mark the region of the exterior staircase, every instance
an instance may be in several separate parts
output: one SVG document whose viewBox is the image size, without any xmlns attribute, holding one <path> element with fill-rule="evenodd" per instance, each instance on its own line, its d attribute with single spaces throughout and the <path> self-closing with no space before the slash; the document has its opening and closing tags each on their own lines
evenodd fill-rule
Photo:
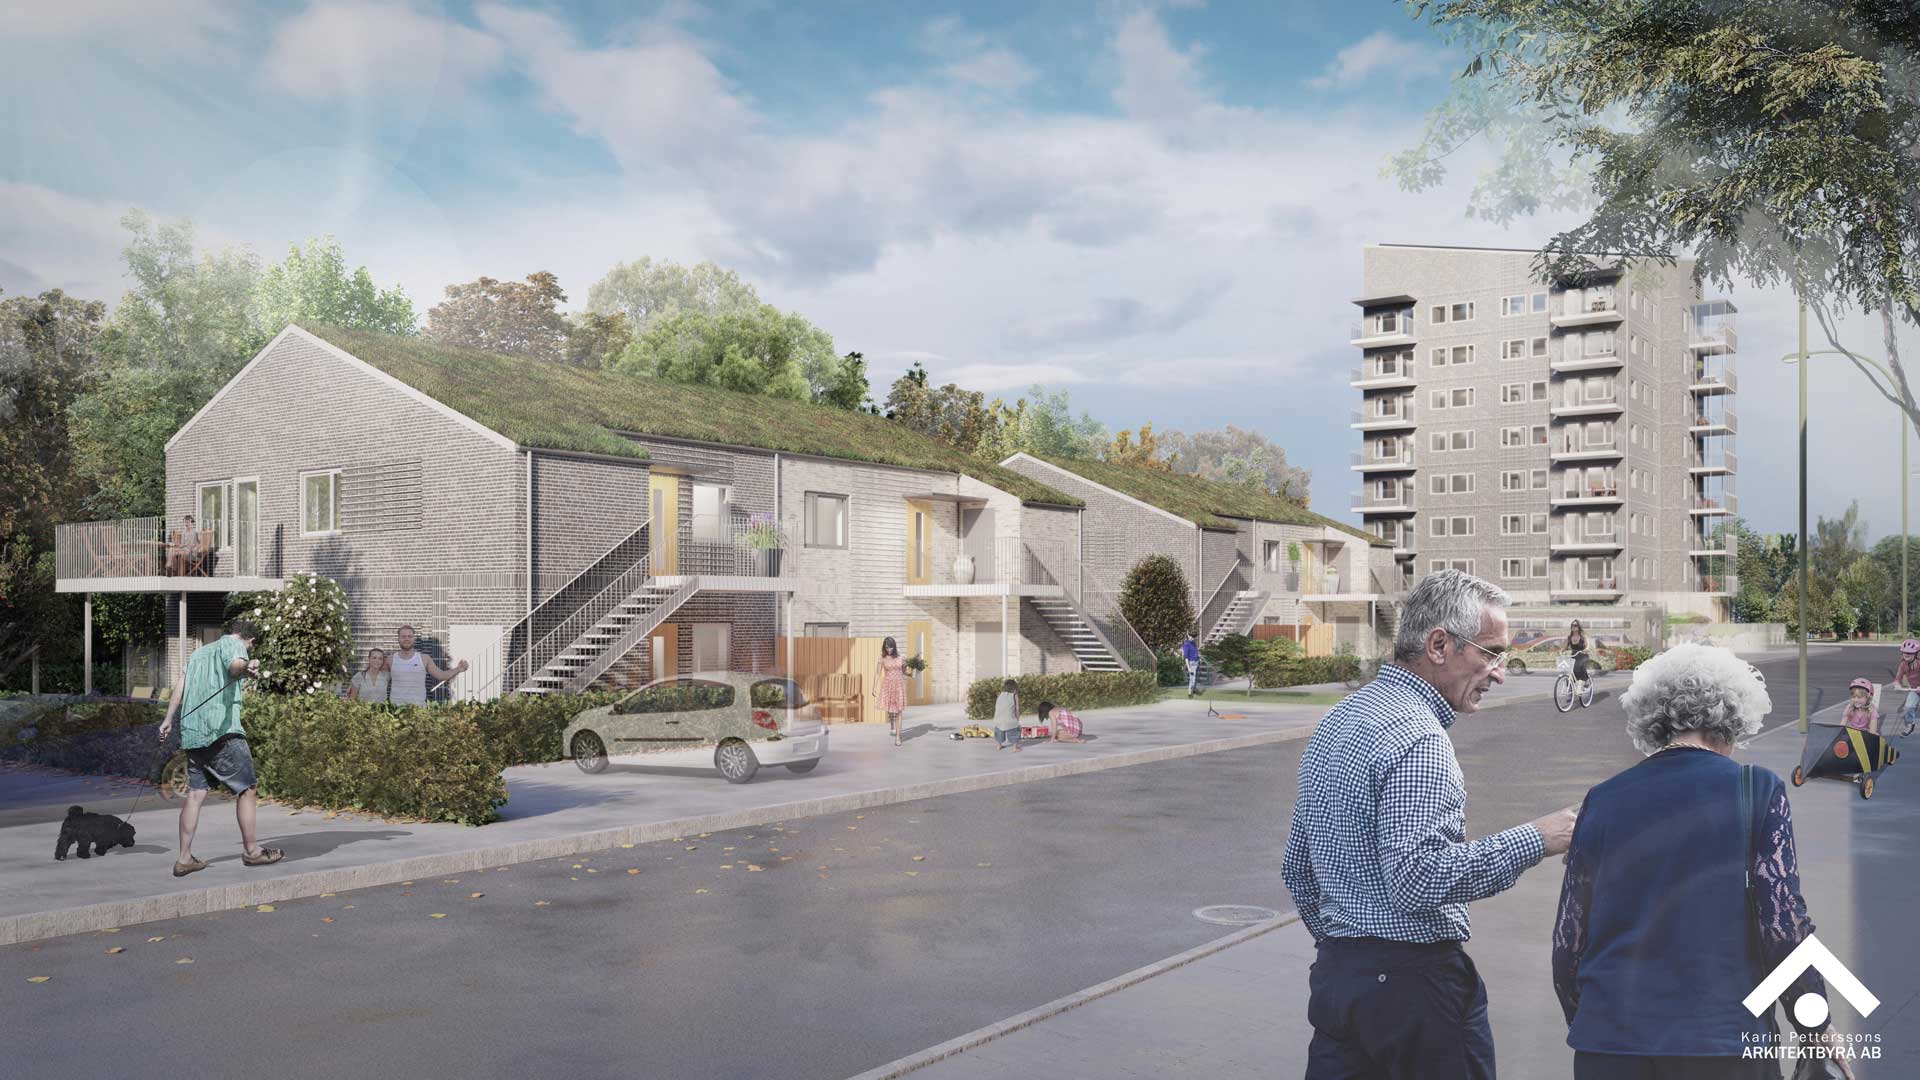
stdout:
<svg viewBox="0 0 1920 1080">
<path fill-rule="evenodd" d="M 697 581 L 690 580 L 677 586 L 664 586 L 647 577 L 636 590 L 611 608 L 521 685 L 518 691 L 533 694 L 581 692 L 662 623 L 696 591 Z"/>
<path fill-rule="evenodd" d="M 1243 590 L 1236 593 L 1201 642 L 1202 646 L 1216 644 L 1228 636 L 1246 633 L 1254 616 L 1263 606 L 1268 598 L 1268 593 L 1255 590 Z M 1212 664 L 1203 657 L 1199 664 L 1197 687 L 1205 688 L 1213 684 L 1218 675 Z"/>
<path fill-rule="evenodd" d="M 1065 598 L 1040 598 L 1028 597 L 1028 601 L 1056 635 L 1071 648 L 1083 671 L 1119 672 L 1129 670 L 1129 666 L 1108 640 L 1072 600 Z"/>
</svg>

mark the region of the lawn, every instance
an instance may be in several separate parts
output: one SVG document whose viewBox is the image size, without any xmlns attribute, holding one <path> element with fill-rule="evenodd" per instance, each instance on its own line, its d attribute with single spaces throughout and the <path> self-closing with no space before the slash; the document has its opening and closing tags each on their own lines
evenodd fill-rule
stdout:
<svg viewBox="0 0 1920 1080">
<path fill-rule="evenodd" d="M 1212 700 L 1217 708 L 1237 702 L 1331 706 L 1348 696 L 1344 693 L 1326 693 L 1279 689 L 1257 689 L 1249 693 L 1243 690 L 1220 690 L 1212 692 Z M 1168 687 L 1161 690 L 1161 701 L 1187 700 L 1187 693 L 1184 687 Z"/>
</svg>

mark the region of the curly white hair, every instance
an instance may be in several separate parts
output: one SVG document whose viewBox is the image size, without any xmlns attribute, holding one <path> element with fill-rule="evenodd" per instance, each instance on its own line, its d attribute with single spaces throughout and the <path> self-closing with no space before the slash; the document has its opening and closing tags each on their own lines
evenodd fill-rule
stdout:
<svg viewBox="0 0 1920 1080">
<path fill-rule="evenodd" d="M 1696 731 L 1712 742 L 1728 744 L 1759 730 L 1763 718 L 1772 708 L 1771 698 L 1757 670 L 1728 650 L 1697 644 L 1681 644 L 1656 655 L 1636 668 L 1631 686 L 1622 697 L 1630 737 L 1637 748 L 1647 755 L 1658 751 L 1683 732 Z"/>
</svg>

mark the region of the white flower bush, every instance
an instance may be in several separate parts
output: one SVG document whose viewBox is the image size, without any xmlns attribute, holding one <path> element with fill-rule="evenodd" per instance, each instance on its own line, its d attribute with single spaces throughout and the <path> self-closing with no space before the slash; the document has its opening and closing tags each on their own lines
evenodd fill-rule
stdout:
<svg viewBox="0 0 1920 1080">
<path fill-rule="evenodd" d="M 345 594 L 337 583 L 309 572 L 293 574 L 282 591 L 262 595 L 258 605 L 245 614 L 262 627 L 262 637 L 251 654 L 261 661 L 260 686 L 271 693 L 313 694 L 347 677 L 355 656 Z"/>
</svg>

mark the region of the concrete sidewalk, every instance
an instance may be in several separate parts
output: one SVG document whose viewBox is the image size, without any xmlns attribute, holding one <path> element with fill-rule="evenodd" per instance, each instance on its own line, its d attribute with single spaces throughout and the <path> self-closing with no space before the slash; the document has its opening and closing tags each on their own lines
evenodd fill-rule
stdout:
<svg viewBox="0 0 1920 1080">
<path fill-rule="evenodd" d="M 1030 743 L 1022 754 L 996 750 L 991 740 L 950 741 L 946 734 L 966 723 L 958 705 L 915 709 L 908 716 L 908 740 L 898 749 L 877 725 L 835 726 L 827 758 L 807 776 L 769 767 L 746 785 L 727 784 L 711 767 L 710 756 L 671 764 L 663 757 L 616 757 L 607 772 L 589 777 L 569 763 L 516 767 L 505 773 L 509 795 L 501 821 L 482 827 L 391 822 L 367 816 L 260 806 L 259 840 L 289 853 L 274 867 L 244 867 L 230 797 L 207 802 L 194 848 L 212 866 L 187 878 L 172 878 L 178 810 L 143 786 L 16 767 L 0 770 L 0 945 L 648 842 L 1251 746 L 1306 737 L 1325 707 L 1217 702 L 1223 717 L 1208 718 L 1203 701 L 1171 701 L 1087 712 L 1087 743 Z M 68 804 L 123 814 L 136 803 L 137 845 L 90 859 L 54 862 L 52 850 Z"/>
<path fill-rule="evenodd" d="M 1123 1077 L 1204 1076 L 1214 1080 L 1258 1080 L 1303 1075 L 1312 1028 L 1307 1019 L 1307 978 L 1315 953 L 1311 937 L 1291 913 L 861 1074 L 853 1080 L 1005 1080 L 1033 1076 L 1077 1080 Z M 1895 895 L 1858 895 L 1858 858 L 1898 858 L 1920 865 L 1910 845 L 1896 854 L 1867 836 L 1859 814 L 1889 819 L 1902 834 L 1920 797 L 1920 789 L 1892 788 L 1869 803 L 1859 799 L 1853 786 L 1821 781 L 1790 790 L 1804 894 L 1821 940 L 1892 1005 L 1865 1019 L 1837 1008 L 1834 1022 L 1843 1032 L 1884 1035 L 1885 1060 L 1853 1063 L 1860 1078 L 1920 1075 L 1920 1040 L 1899 1037 L 1913 1030 L 1920 1007 L 1908 956 L 1889 956 L 1889 935 L 1863 914 L 1895 904 Z M 1562 875 L 1556 858 L 1523 874 L 1515 889 L 1472 906 L 1476 938 L 1466 946 L 1489 987 L 1490 1012 L 1501 1072 L 1530 1077 L 1571 1075 L 1572 1055 L 1549 971 L 1551 929 Z M 1799 758 L 1803 742 L 1790 718 L 1742 745 L 1735 757 L 1787 776 Z M 1838 705 L 1815 715 L 1832 718 Z"/>
</svg>

